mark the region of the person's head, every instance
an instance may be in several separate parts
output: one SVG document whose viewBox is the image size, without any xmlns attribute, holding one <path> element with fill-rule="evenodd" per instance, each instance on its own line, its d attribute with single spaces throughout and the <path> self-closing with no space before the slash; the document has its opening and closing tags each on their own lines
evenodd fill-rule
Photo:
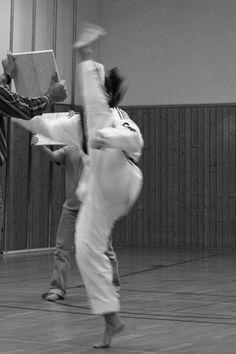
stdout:
<svg viewBox="0 0 236 354">
<path fill-rule="evenodd" d="M 125 78 L 120 75 L 118 67 L 115 67 L 108 71 L 108 72 L 105 77 L 105 87 L 109 97 L 108 103 L 111 108 L 118 106 L 121 101 L 123 98 L 128 88 L 124 86 L 124 79 Z"/>
</svg>

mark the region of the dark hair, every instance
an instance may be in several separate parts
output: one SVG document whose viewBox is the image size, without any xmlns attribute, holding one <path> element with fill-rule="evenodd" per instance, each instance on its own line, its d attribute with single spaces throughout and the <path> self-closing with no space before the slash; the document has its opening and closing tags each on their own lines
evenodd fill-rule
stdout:
<svg viewBox="0 0 236 354">
<path fill-rule="evenodd" d="M 110 70 L 108 74 L 105 78 L 105 87 L 107 92 L 109 96 L 109 106 L 112 108 L 118 105 L 123 98 L 127 88 L 124 88 L 123 84 L 124 78 L 120 75 L 118 67 L 115 67 Z"/>
</svg>

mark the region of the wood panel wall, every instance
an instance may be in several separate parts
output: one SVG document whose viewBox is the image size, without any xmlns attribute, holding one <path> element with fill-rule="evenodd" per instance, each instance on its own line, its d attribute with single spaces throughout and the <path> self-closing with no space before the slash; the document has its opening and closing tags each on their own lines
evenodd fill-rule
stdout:
<svg viewBox="0 0 236 354">
<path fill-rule="evenodd" d="M 236 113 L 236 105 L 202 105 L 197 106 L 130 107 L 126 109 L 129 114 L 139 125 L 143 133 L 145 144 L 143 155 L 140 165 L 144 175 L 144 183 L 142 192 L 138 202 L 129 216 L 120 221 L 114 229 L 114 239 L 115 245 L 124 246 L 156 247 L 163 247 L 217 248 L 236 249 Z"/>
<path fill-rule="evenodd" d="M 118 222 L 113 231 L 113 241 L 115 246 L 127 246 L 173 248 L 201 248 L 236 249 L 236 104 L 222 105 L 177 106 L 149 107 L 129 107 L 125 108 L 133 120 L 137 122 L 143 134 L 145 145 L 140 165 L 144 176 L 144 184 L 139 200 L 129 215 Z M 25 131 L 19 127 L 14 127 L 14 134 L 11 139 L 11 150 L 9 164 L 9 181 L 6 201 L 7 215 L 5 229 L 6 237 L 5 250 L 32 248 L 54 247 L 55 242 L 55 234 L 64 198 L 64 171 L 62 167 L 49 164 L 39 151 L 29 146 Z M 58 111 L 68 111 L 72 106 L 59 104 L 54 108 Z M 32 161 L 28 160 L 27 156 L 32 156 Z M 31 155 L 27 152 L 31 149 Z"/>
<path fill-rule="evenodd" d="M 64 168 L 48 161 L 44 155 L 37 148 L 30 145 L 30 141 L 31 135 L 26 131 L 16 124 L 11 124 L 11 143 L 8 164 L 9 172 L 8 176 L 5 206 L 4 246 L 3 251 L 17 250 L 37 249 L 51 247 L 55 246 L 55 238 L 56 230 L 64 198 Z"/>
</svg>

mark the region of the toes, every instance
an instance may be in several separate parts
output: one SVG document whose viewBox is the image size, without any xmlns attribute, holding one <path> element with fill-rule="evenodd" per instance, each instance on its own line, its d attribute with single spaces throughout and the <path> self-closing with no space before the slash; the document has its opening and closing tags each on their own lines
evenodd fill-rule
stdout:
<svg viewBox="0 0 236 354">
<path fill-rule="evenodd" d="M 110 347 L 110 343 L 99 343 L 94 345 L 93 344 L 93 348 L 98 349 L 109 348 Z"/>
</svg>

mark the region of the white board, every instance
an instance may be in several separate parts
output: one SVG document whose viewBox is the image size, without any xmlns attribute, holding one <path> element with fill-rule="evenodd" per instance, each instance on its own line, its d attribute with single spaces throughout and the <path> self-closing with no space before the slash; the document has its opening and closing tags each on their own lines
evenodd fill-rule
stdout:
<svg viewBox="0 0 236 354">
<path fill-rule="evenodd" d="M 16 64 L 16 74 L 14 78 L 14 82 L 17 93 L 22 96 L 31 97 L 39 96 L 45 94 L 48 90 L 53 72 L 56 72 L 59 78 L 57 66 L 53 50 L 44 50 L 46 51 L 41 51 L 18 53 L 14 53 L 12 54 Z"/>
</svg>

